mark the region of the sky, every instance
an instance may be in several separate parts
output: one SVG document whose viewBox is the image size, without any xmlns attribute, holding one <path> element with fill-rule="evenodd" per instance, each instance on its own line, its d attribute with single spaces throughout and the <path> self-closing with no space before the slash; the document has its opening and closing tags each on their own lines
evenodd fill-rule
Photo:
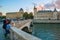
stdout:
<svg viewBox="0 0 60 40">
<path fill-rule="evenodd" d="M 21 7 L 22 9 L 23 7 L 24 11 L 28 11 L 29 12 L 33 11 L 34 3 L 36 6 L 37 10 L 47 9 L 51 9 L 55 7 L 58 9 L 60 8 L 60 4 L 59 6 L 60 2 L 60 0 L 0 0 L 0 12 L 2 12 L 4 14 L 8 12 L 18 12 Z"/>
</svg>

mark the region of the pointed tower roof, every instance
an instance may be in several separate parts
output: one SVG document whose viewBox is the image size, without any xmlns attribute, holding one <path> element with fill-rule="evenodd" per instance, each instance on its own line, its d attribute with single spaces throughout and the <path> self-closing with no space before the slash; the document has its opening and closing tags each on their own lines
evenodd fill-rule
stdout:
<svg viewBox="0 0 60 40">
<path fill-rule="evenodd" d="M 34 4 L 34 9 L 37 9 L 35 5 Z"/>
<path fill-rule="evenodd" d="M 57 12 L 57 10 L 58 9 L 54 8 L 54 12 Z"/>
<path fill-rule="evenodd" d="M 35 9 L 37 9 L 36 6 L 35 2 L 34 4 L 33 2 L 34 8 Z"/>
<path fill-rule="evenodd" d="M 23 8 L 20 8 L 19 12 L 23 11 Z"/>
</svg>

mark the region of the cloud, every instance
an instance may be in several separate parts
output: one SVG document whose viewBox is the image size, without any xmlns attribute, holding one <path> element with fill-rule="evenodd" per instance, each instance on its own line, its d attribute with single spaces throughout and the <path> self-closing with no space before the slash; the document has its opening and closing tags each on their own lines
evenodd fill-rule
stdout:
<svg viewBox="0 0 60 40">
<path fill-rule="evenodd" d="M 58 5 L 60 5 L 60 0 L 56 0 L 56 2 L 54 2 Z"/>
<path fill-rule="evenodd" d="M 38 5 L 37 8 L 37 10 L 49 9 L 52 9 L 56 7 L 58 9 L 60 9 L 60 0 L 55 0 L 57 1 L 54 1 L 50 3 L 45 4 L 42 6 L 43 5 Z"/>
<path fill-rule="evenodd" d="M 45 9 L 44 5 L 40 4 L 42 5 L 38 5 L 37 8 L 37 10 L 41 10 Z"/>
<path fill-rule="evenodd" d="M 59 9 L 60 9 L 60 0 L 57 0 L 51 3 L 48 3 L 44 5 L 46 9 L 47 8 L 55 8 L 55 7 Z"/>
<path fill-rule="evenodd" d="M 39 5 L 37 6 L 37 10 L 42 10 L 47 9 L 54 8 L 55 5 L 53 4 L 48 3 L 44 5 Z"/>
<path fill-rule="evenodd" d="M 60 0 L 56 0 L 55 5 L 56 3 L 56 7 L 60 9 Z"/>
<path fill-rule="evenodd" d="M 54 8 L 56 6 L 52 3 L 48 3 L 43 6 L 46 8 Z"/>
</svg>

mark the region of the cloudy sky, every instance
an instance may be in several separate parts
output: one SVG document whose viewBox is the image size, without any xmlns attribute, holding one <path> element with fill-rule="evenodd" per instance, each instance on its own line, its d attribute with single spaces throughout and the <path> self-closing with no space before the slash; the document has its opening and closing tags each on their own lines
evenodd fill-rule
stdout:
<svg viewBox="0 0 60 40">
<path fill-rule="evenodd" d="M 0 12 L 4 13 L 8 12 L 12 12 L 19 11 L 20 8 L 22 8 L 26 11 L 32 11 L 33 9 L 34 3 L 35 3 L 38 10 L 47 9 L 51 9 L 55 7 L 58 9 L 60 9 L 60 0 L 0 0 Z"/>
</svg>

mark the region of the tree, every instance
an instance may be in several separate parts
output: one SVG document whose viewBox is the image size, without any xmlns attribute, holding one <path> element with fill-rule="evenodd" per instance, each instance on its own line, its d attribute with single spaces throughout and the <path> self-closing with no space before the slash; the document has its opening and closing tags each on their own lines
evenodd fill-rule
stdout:
<svg viewBox="0 0 60 40">
<path fill-rule="evenodd" d="M 26 11 L 23 15 L 23 18 L 28 19 L 28 13 Z"/>
<path fill-rule="evenodd" d="M 28 16 L 29 19 L 33 19 L 33 13 L 31 11 Z"/>
<path fill-rule="evenodd" d="M 5 19 L 6 17 L 7 16 L 2 16 L 1 19 Z"/>
</svg>

